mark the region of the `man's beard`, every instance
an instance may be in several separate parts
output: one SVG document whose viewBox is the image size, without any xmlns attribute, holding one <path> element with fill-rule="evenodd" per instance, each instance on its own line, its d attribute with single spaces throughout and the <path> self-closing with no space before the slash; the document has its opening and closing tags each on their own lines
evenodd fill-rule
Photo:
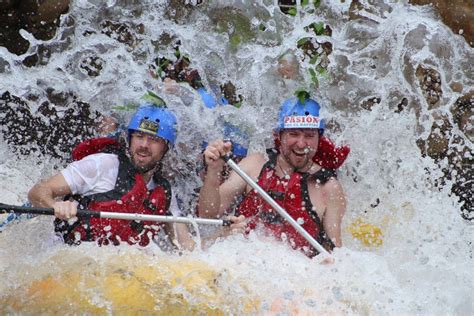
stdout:
<svg viewBox="0 0 474 316">
<path fill-rule="evenodd" d="M 150 161 L 150 162 L 143 165 L 144 164 L 138 164 L 140 163 L 135 160 L 136 155 L 137 155 L 140 153 L 150 154 L 149 152 L 143 151 L 138 151 L 134 154 L 131 154 L 131 161 L 133 165 L 137 171 L 143 174 L 151 170 L 156 167 L 159 163 L 159 161 Z"/>
<path fill-rule="evenodd" d="M 287 151 L 282 151 L 281 153 L 285 161 L 296 171 L 298 171 L 305 168 L 311 163 L 312 163 L 312 157 L 315 155 L 310 155 L 310 151 L 303 156 L 298 156 L 290 149 Z M 292 161 L 292 155 L 295 159 L 295 157 L 300 157 L 298 158 L 302 159 L 300 163 L 296 164 Z"/>
</svg>

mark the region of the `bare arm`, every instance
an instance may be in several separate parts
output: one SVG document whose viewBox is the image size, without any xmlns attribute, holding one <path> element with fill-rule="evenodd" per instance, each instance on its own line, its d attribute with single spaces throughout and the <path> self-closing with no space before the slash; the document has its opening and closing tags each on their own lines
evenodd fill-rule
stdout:
<svg viewBox="0 0 474 316">
<path fill-rule="evenodd" d="M 323 186 L 324 194 L 326 198 L 326 209 L 324 213 L 323 220 L 323 226 L 326 233 L 336 247 L 342 247 L 341 232 L 341 227 L 342 219 L 345 213 L 346 207 L 346 199 L 341 184 L 335 179 L 331 179 Z"/>
<path fill-rule="evenodd" d="M 65 179 L 60 172 L 53 176 L 34 185 L 30 190 L 28 194 L 28 198 L 30 202 L 33 206 L 42 207 L 53 207 L 57 197 L 64 196 L 68 194 L 71 194 L 71 190 Z"/>
<path fill-rule="evenodd" d="M 221 157 L 228 153 L 231 147 L 231 143 L 227 142 L 225 143 L 219 140 L 211 143 L 206 149 L 204 153 L 204 157 L 207 168 L 207 172 L 204 179 L 204 183 L 200 191 L 198 209 L 201 217 L 213 218 L 220 217 L 224 214 L 224 212 L 231 204 L 235 197 L 245 191 L 246 184 L 239 176 L 232 172 L 230 176 L 221 186 L 222 171 L 225 163 Z M 246 158 L 241 163 L 241 165 L 245 165 Z"/>
<path fill-rule="evenodd" d="M 219 217 L 223 215 L 235 201 L 237 197 L 238 197 L 245 193 L 248 186 L 245 180 L 234 171 L 232 171 L 228 179 L 218 187 L 213 187 L 208 183 L 209 187 L 206 186 L 206 179 L 201 189 L 199 205 L 199 214 L 203 217 Z M 266 160 L 266 158 L 261 154 L 254 154 L 243 159 L 238 165 L 241 170 L 248 175 L 256 182 L 262 167 Z M 214 199 L 210 204 L 209 202 L 210 199 Z M 210 198 L 207 202 L 208 196 L 209 193 Z"/>
<path fill-rule="evenodd" d="M 180 249 L 187 250 L 191 251 L 194 250 L 196 244 L 192 237 L 186 224 L 180 223 L 172 224 L 174 223 L 167 223 L 165 227 L 166 232 L 172 242 Z"/>
<path fill-rule="evenodd" d="M 166 231 L 168 235 L 172 241 L 179 249 L 191 251 L 195 250 L 196 243 L 193 238 L 186 224 L 179 223 L 174 224 L 170 223 L 165 226 Z M 201 238 L 201 248 L 203 249 L 207 248 L 214 243 L 217 238 L 226 237 L 231 234 L 240 233 L 244 233 L 246 225 L 246 222 L 244 216 L 234 217 L 236 216 L 230 216 L 226 218 L 234 223 L 228 227 L 223 227 L 216 233 L 211 236 L 205 238 Z"/>
<path fill-rule="evenodd" d="M 42 207 L 50 207 L 54 208 L 56 218 L 57 217 L 66 220 L 76 216 L 77 212 L 77 204 L 71 201 L 56 201 L 56 197 L 64 196 L 72 193 L 70 188 L 62 174 L 59 173 L 34 185 L 30 190 L 28 194 L 28 199 L 33 206 Z"/>
</svg>

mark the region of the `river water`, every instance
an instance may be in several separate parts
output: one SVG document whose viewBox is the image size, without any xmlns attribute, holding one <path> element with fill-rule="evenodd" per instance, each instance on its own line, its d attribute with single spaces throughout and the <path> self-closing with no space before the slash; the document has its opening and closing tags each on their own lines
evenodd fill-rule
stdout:
<svg viewBox="0 0 474 316">
<path fill-rule="evenodd" d="M 357 19 L 349 19 L 350 1 L 326 3 L 313 13 L 299 10 L 295 17 L 283 14 L 272 1 L 214 1 L 210 4 L 189 3 L 187 9 L 170 7 L 165 1 L 76 0 L 63 18 L 55 38 L 47 42 L 38 41 L 25 32 L 21 34 L 33 43 L 29 53 L 39 50 L 41 63 L 33 67 L 22 66 L 23 56 L 12 55 L 1 47 L 0 90 L 24 98 L 33 113 L 47 97 L 48 86 L 60 92 L 69 92 L 103 113 L 117 112 L 125 122 L 131 112 L 113 107 L 135 102 L 148 90 L 161 92 L 164 84 L 150 75 L 149 67 L 159 55 L 172 58 L 176 41 L 181 41 L 180 51 L 190 57 L 193 68 L 197 68 L 207 88 L 231 81 L 244 101 L 239 109 L 230 106 L 206 110 L 195 91 L 182 84 L 191 101 L 186 104 L 176 95 L 160 93 L 179 118 L 178 142 L 167 162 L 177 192 L 188 195 L 196 179 L 185 181 L 186 168 L 196 163 L 200 140 L 221 136 L 214 126 L 224 119 L 239 126 L 250 133 L 250 151 L 257 151 L 269 146 L 279 104 L 293 93 L 294 87 L 305 87 L 323 106 L 322 114 L 330 120 L 327 135 L 338 144 L 349 144 L 352 151 L 338 175 L 349 199 L 343 224 L 343 248 L 334 251 L 335 264 L 323 265 L 277 243 L 252 234 L 247 238 L 235 236 L 219 242 L 207 250 L 179 255 L 165 254 L 154 245 L 142 249 L 126 246 L 101 248 L 94 245 L 65 246 L 53 235 L 52 218 L 39 217 L 10 224 L 0 235 L 0 298 L 2 313 L 106 313 L 129 312 L 176 314 L 415 314 L 428 315 L 443 314 L 464 315 L 473 314 L 472 226 L 460 216 L 460 204 L 450 190 L 453 183 L 446 179 L 443 187 L 434 185 L 449 161 L 436 162 L 421 154 L 416 142 L 430 133 L 431 126 L 442 114 L 452 119 L 450 109 L 460 95 L 451 88 L 453 81 L 471 88 L 473 83 L 472 50 L 461 37 L 442 24 L 431 9 L 388 0 L 362 3 Z M 22 204 L 30 187 L 37 181 L 52 174 L 65 164 L 64 160 L 36 154 L 18 156 L 5 142 L 0 141 L 1 203 Z M 312 67 L 307 58 L 300 64 L 300 76 L 293 80 L 280 78 L 276 69 L 279 57 L 291 49 L 299 59 L 303 53 L 296 48 L 296 41 L 311 34 L 304 27 L 314 22 L 323 22 L 331 27 L 332 33 L 318 36 L 319 41 L 333 44 L 325 74 L 318 75 L 318 88 L 313 85 L 308 68 Z M 434 108 L 429 106 L 414 74 L 420 64 L 436 68 L 440 75 L 443 94 L 440 103 Z M 101 32 L 105 20 L 126 24 L 131 34 L 128 40 Z M 86 69 L 91 58 L 101 64 L 98 75 L 91 76 Z M 358 239 L 353 231 L 367 226 L 376 235 Z M 360 106 L 362 101 L 379 98 L 369 109 Z M 472 143 L 458 130 L 454 130 L 472 148 Z M 172 37 L 171 45 L 163 40 Z"/>
</svg>

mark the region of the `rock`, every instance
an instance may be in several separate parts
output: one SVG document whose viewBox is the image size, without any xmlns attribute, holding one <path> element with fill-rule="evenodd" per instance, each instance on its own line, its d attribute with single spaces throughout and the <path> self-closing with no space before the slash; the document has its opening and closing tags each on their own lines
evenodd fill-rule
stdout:
<svg viewBox="0 0 474 316">
<path fill-rule="evenodd" d="M 90 105 L 79 101 L 71 93 L 55 91 L 51 88 L 47 88 L 47 94 L 50 100 L 62 104 L 63 106 L 47 101 L 43 102 L 38 108 L 37 113 L 32 113 L 26 101 L 11 94 L 7 91 L 0 96 L 0 129 L 2 137 L 11 147 L 12 151 L 25 155 L 36 153 L 58 158 L 69 158 L 71 148 L 84 139 L 92 137 L 95 133 L 99 113 L 91 111 Z M 35 100 L 37 96 L 33 96 L 29 99 Z"/>
<path fill-rule="evenodd" d="M 20 0 L 18 8 L 23 14 L 27 16 L 28 21 L 36 24 L 41 23 L 50 23 L 57 19 L 60 15 L 68 11 L 70 0 Z"/>
<path fill-rule="evenodd" d="M 10 53 L 20 55 L 24 53 L 28 50 L 29 46 L 29 42 L 25 39 L 18 33 L 21 28 L 21 15 L 14 7 L 4 6 L 0 12 L 0 45 L 6 47 Z"/>
<path fill-rule="evenodd" d="M 23 54 L 29 49 L 29 42 L 20 35 L 19 30 L 24 29 L 32 34 L 36 38 L 40 40 L 49 40 L 54 37 L 56 30 L 59 25 L 59 16 L 68 10 L 70 0 L 33 0 L 11 1 L 0 1 L 0 45 L 4 46 L 12 53 L 19 55 Z"/>
<path fill-rule="evenodd" d="M 79 68 L 83 70 L 90 77 L 96 77 L 100 75 L 103 68 L 106 63 L 105 60 L 97 56 L 89 56 L 84 59 L 80 62 Z"/>
<path fill-rule="evenodd" d="M 297 12 L 297 1 L 295 0 L 278 0 L 278 4 L 281 12 L 288 15 L 295 16 L 296 16 Z M 321 1 L 319 0 L 311 0 L 309 1 L 301 1 L 300 5 L 302 10 L 307 13 L 314 13 L 315 9 L 317 9 L 320 5 Z"/>
<path fill-rule="evenodd" d="M 389 12 L 392 10 L 390 4 L 385 4 L 385 1 L 368 1 L 352 0 L 349 9 L 349 20 L 364 20 L 379 24 L 376 20 L 368 18 L 371 15 L 376 16 L 380 17 L 384 15 L 384 12 Z M 361 10 L 370 14 L 370 15 L 364 14 L 360 14 Z"/>
<path fill-rule="evenodd" d="M 23 28 L 32 34 L 36 38 L 42 40 L 49 40 L 53 38 L 59 25 L 59 19 L 60 15 L 66 13 L 69 7 L 69 0 L 22 0 L 19 4 L 18 9 L 22 17 L 21 29 Z"/>
<path fill-rule="evenodd" d="M 381 98 L 377 96 L 372 96 L 366 99 L 361 102 L 360 107 L 366 110 L 371 111 L 374 105 L 378 104 L 381 102 Z"/>
<path fill-rule="evenodd" d="M 474 1 L 470 0 L 458 0 L 454 1 L 450 0 L 409 0 L 409 3 L 416 5 L 431 5 L 436 9 L 444 23 L 451 28 L 454 33 L 464 37 L 471 47 L 474 46 L 474 22 Z"/>
<path fill-rule="evenodd" d="M 18 4 L 19 0 L 2 0 L 0 3 L 0 10 L 5 10 L 10 9 Z"/>
<path fill-rule="evenodd" d="M 452 82 L 450 85 L 450 87 L 453 91 L 454 92 L 461 93 L 463 90 L 463 85 L 460 83 L 456 82 Z"/>
<path fill-rule="evenodd" d="M 453 116 L 453 120 L 458 127 L 460 131 L 462 131 L 471 142 L 474 142 L 474 90 L 464 96 L 459 98 L 451 109 L 451 112 Z"/>
<path fill-rule="evenodd" d="M 130 47 L 135 47 L 138 41 L 136 34 L 144 34 L 144 25 L 142 24 L 133 25 L 129 23 L 125 23 L 115 22 L 108 20 L 104 20 L 106 21 L 101 22 L 100 26 L 102 27 L 101 33 L 102 33 L 122 43 L 126 44 Z"/>
<path fill-rule="evenodd" d="M 250 41 L 256 37 L 256 34 L 252 28 L 249 18 L 245 15 L 238 9 L 231 7 L 224 7 L 222 8 L 216 8 L 209 12 L 209 16 L 213 22 L 216 27 L 216 31 L 220 33 L 227 33 L 229 37 L 230 46 L 232 50 L 236 50 L 241 43 L 245 43 Z"/>
<path fill-rule="evenodd" d="M 427 155 L 437 161 L 438 161 L 446 157 L 449 147 L 449 142 L 451 135 L 452 126 L 449 122 L 448 118 L 445 116 L 434 115 L 435 122 L 432 125 L 430 134 L 426 140 L 420 140 L 417 142 L 419 146 L 421 145 L 422 154 Z"/>
<path fill-rule="evenodd" d="M 474 220 L 474 208 L 473 185 L 472 181 L 474 174 L 473 151 L 469 146 L 468 141 L 474 141 L 473 119 L 474 99 L 474 92 L 471 92 L 459 98 L 450 110 L 452 115 L 452 121 L 456 124 L 458 129 L 466 136 L 467 140 L 455 130 L 450 122 L 448 115 L 433 114 L 435 120 L 431 128 L 431 132 L 427 139 L 418 139 L 417 144 L 423 154 L 430 157 L 441 166 L 444 176 L 436 180 L 436 185 L 442 187 L 450 180 L 453 182 L 451 190 L 461 201 L 461 214 L 466 220 Z M 442 161 L 447 158 L 447 165 Z"/>
<path fill-rule="evenodd" d="M 443 94 L 441 88 L 441 77 L 438 71 L 434 69 L 423 65 L 419 65 L 416 70 L 416 76 L 419 82 L 422 92 L 425 97 L 428 104 L 428 109 L 430 110 L 439 106 L 439 102 Z"/>
<path fill-rule="evenodd" d="M 183 0 L 170 0 L 168 3 L 168 8 L 165 13 L 165 17 L 176 22 L 182 24 L 186 23 L 193 10 L 194 6 L 189 3 L 189 1 Z"/>
<path fill-rule="evenodd" d="M 397 106 L 397 110 L 396 108 L 395 113 L 401 113 L 408 105 L 408 99 L 404 97 L 404 99 L 403 97 L 401 101 Z"/>
<path fill-rule="evenodd" d="M 243 99 L 242 95 L 237 95 L 236 90 L 236 88 L 232 82 L 228 81 L 220 86 L 222 94 L 226 98 L 229 103 L 229 104 L 233 105 L 239 108 Z"/>
</svg>

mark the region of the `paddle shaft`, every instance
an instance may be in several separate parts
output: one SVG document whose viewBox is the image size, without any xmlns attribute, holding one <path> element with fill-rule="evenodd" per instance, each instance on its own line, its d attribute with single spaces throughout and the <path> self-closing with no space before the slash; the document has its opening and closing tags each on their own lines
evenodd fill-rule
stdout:
<svg viewBox="0 0 474 316">
<path fill-rule="evenodd" d="M 207 219 L 170 216 L 153 215 L 130 213 L 108 212 L 101 212 L 89 210 L 77 210 L 77 217 L 86 218 L 97 218 L 120 219 L 125 220 L 150 221 L 176 223 L 197 224 L 223 226 L 229 226 L 233 223 L 228 220 Z M 0 204 L 0 214 L 12 213 L 23 214 L 48 215 L 54 215 L 54 209 L 52 208 L 29 207 Z"/>
<path fill-rule="evenodd" d="M 286 220 L 306 239 L 309 243 L 321 253 L 328 254 L 328 251 L 319 244 L 310 234 L 289 215 L 273 198 L 269 196 L 267 192 L 265 191 L 250 177 L 228 156 L 224 156 L 223 158 L 230 167 L 240 176 L 268 203 Z"/>
</svg>

